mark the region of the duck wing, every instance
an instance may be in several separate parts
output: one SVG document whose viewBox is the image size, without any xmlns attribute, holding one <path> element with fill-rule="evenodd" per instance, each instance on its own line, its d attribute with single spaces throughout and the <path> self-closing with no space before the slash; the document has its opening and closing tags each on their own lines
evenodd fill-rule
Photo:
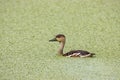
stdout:
<svg viewBox="0 0 120 80">
<path fill-rule="evenodd" d="M 62 55 L 64 56 L 68 56 L 74 54 L 78 54 L 83 56 L 86 55 L 90 54 L 90 52 L 82 50 L 73 50 L 68 52 Z"/>
</svg>

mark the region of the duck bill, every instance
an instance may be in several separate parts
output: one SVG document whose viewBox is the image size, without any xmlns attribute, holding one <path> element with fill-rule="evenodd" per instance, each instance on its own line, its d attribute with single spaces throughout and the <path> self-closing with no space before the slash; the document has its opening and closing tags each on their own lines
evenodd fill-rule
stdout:
<svg viewBox="0 0 120 80">
<path fill-rule="evenodd" d="M 49 42 L 58 41 L 56 40 L 58 39 L 54 38 L 50 40 L 49 41 Z"/>
</svg>

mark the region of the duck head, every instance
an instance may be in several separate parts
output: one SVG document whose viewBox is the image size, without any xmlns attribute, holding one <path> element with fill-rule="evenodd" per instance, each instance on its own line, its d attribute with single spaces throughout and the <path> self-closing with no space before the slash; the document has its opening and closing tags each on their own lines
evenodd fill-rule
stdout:
<svg viewBox="0 0 120 80">
<path fill-rule="evenodd" d="M 61 42 L 65 42 L 65 36 L 63 34 L 59 34 L 55 36 L 56 37 L 48 41 L 52 42 L 54 41 Z"/>
</svg>

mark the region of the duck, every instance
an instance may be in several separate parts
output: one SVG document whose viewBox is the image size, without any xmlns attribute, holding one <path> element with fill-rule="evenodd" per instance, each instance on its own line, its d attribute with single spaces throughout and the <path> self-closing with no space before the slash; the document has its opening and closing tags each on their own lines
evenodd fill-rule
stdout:
<svg viewBox="0 0 120 80">
<path fill-rule="evenodd" d="M 58 50 L 58 54 L 63 55 L 61 56 L 72 57 L 83 57 L 81 58 L 89 57 L 93 57 L 95 54 L 96 53 L 92 53 L 84 50 L 72 50 L 66 53 L 63 53 L 64 45 L 65 47 L 66 38 L 64 34 L 57 34 L 54 38 L 49 40 L 49 42 L 55 42 L 56 41 L 60 43 L 60 46 Z"/>
</svg>

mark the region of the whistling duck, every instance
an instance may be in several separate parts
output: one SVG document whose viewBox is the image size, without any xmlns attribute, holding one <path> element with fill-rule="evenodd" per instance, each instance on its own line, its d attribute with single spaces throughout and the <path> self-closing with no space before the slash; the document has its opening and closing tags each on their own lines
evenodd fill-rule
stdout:
<svg viewBox="0 0 120 80">
<path fill-rule="evenodd" d="M 60 47 L 58 51 L 58 53 L 62 55 L 62 56 L 71 57 L 91 57 L 96 54 L 92 53 L 91 53 L 87 51 L 81 50 L 73 50 L 66 53 L 63 53 L 63 51 L 65 43 L 66 40 L 65 35 L 61 34 L 59 34 L 54 37 L 56 38 L 54 38 L 48 41 L 51 41 L 49 42 L 58 41 L 60 43 Z"/>
</svg>

